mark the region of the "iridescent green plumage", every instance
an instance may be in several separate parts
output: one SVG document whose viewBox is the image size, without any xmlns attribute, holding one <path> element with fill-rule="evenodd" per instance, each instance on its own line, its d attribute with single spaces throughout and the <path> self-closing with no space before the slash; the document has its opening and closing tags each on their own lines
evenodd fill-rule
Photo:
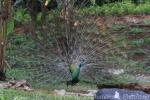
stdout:
<svg viewBox="0 0 150 100">
<path fill-rule="evenodd" d="M 71 64 L 69 67 L 69 68 L 71 75 L 71 81 L 67 81 L 69 82 L 66 84 L 70 85 L 73 85 L 79 82 L 79 78 L 81 65 L 80 64 L 76 65 L 78 64 Z"/>
</svg>

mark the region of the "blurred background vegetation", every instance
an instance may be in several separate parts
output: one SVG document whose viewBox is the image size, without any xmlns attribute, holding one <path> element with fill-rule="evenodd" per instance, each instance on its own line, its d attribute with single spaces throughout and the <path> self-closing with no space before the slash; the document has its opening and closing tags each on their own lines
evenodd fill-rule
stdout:
<svg viewBox="0 0 150 100">
<path fill-rule="evenodd" d="M 80 27 L 79 32 L 99 34 L 104 39 L 100 39 L 104 42 L 105 39 L 110 38 L 113 48 L 119 46 L 120 46 L 119 50 L 117 49 L 111 50 L 114 54 L 111 60 L 117 63 L 117 66 L 109 68 L 109 64 L 107 70 L 116 69 L 123 69 L 124 72 L 118 75 L 111 74 L 111 78 L 102 74 L 99 76 L 93 76 L 100 80 L 96 82 L 87 79 L 83 76 L 81 80 L 77 86 L 73 87 L 66 87 L 64 79 L 63 81 L 56 77 L 53 81 L 53 76 L 49 74 L 48 70 L 46 66 L 50 66 L 52 61 L 54 61 L 53 54 L 56 49 L 52 44 L 55 44 L 56 37 L 64 33 L 64 25 L 61 19 L 63 16 L 63 9 L 61 0 L 50 0 L 47 6 L 43 6 L 43 2 L 40 0 L 12 0 L 12 20 L 8 22 L 9 27 L 15 29 L 7 34 L 7 39 L 5 55 L 6 59 L 6 76 L 11 79 L 21 80 L 22 79 L 26 79 L 34 88 L 41 89 L 47 89 L 49 90 L 66 88 L 69 91 L 77 91 L 91 89 L 96 88 L 96 84 L 120 84 L 125 83 L 142 82 L 138 77 L 143 75 L 145 76 L 149 75 L 150 69 L 150 15 L 150 0 L 76 0 L 73 7 L 75 20 L 73 24 L 78 24 L 80 21 Z M 55 59 L 56 64 L 58 59 Z M 125 58 L 123 59 L 120 55 Z M 56 75 L 60 73 L 56 73 Z"/>
</svg>

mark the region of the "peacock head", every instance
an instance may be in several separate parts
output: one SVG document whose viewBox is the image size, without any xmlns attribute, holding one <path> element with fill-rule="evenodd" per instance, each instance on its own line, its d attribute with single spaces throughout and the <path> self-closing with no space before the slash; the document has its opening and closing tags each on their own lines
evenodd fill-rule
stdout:
<svg viewBox="0 0 150 100">
<path fill-rule="evenodd" d="M 78 68 L 79 68 L 83 67 L 86 63 L 86 59 L 82 56 L 83 57 L 79 57 L 75 59 L 73 61 L 72 60 L 70 65 L 74 65 Z"/>
<path fill-rule="evenodd" d="M 83 67 L 85 65 L 85 61 L 82 57 L 82 59 L 79 59 L 79 63 L 76 65 L 80 68 Z"/>
<path fill-rule="evenodd" d="M 76 67 L 81 68 L 82 66 L 82 64 L 80 63 L 76 65 L 78 66 Z"/>
</svg>

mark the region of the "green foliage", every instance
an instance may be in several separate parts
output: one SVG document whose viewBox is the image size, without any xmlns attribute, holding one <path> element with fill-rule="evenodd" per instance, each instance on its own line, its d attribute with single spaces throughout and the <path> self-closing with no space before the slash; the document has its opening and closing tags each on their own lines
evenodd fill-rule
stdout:
<svg viewBox="0 0 150 100">
<path fill-rule="evenodd" d="M 132 0 L 133 3 L 137 5 L 144 2 L 146 0 Z"/>
<path fill-rule="evenodd" d="M 144 38 L 145 45 L 146 44 L 150 44 L 150 37 L 146 37 L 148 38 Z"/>
<path fill-rule="evenodd" d="M 127 26 L 122 24 L 113 24 L 111 28 L 112 30 L 119 31 L 119 30 L 127 28 Z"/>
<path fill-rule="evenodd" d="M 11 19 L 7 22 L 7 35 L 8 35 L 13 32 L 14 26 L 14 21 L 15 20 Z"/>
<path fill-rule="evenodd" d="M 16 69 L 14 68 L 10 68 L 6 70 L 6 73 L 7 77 L 11 78 L 15 78 L 14 77 L 19 80 L 24 79 L 27 75 L 28 73 L 29 75 L 28 70 L 18 69 L 20 68 Z"/>
<path fill-rule="evenodd" d="M 25 23 L 31 20 L 31 18 L 29 14 L 27 13 L 26 9 L 20 8 L 16 9 L 15 9 L 13 13 L 13 18 L 16 23 Z"/>
<path fill-rule="evenodd" d="M 137 81 L 134 76 L 128 74 L 125 74 L 117 76 L 114 78 L 114 83 L 126 84 L 131 83 L 136 83 Z"/>
<path fill-rule="evenodd" d="M 0 96 L 0 100 L 7 100 L 5 96 Z"/>
<path fill-rule="evenodd" d="M 149 44 L 150 42 L 150 38 L 148 37 L 143 39 L 138 39 L 130 41 L 129 40 L 129 45 L 134 46 L 140 46 L 145 44 Z"/>
<path fill-rule="evenodd" d="M 138 34 L 144 32 L 146 32 L 146 30 L 139 28 L 131 28 L 129 31 L 130 34 Z"/>
<path fill-rule="evenodd" d="M 135 77 L 131 75 L 127 74 L 121 74 L 123 75 L 115 76 L 114 76 L 110 79 L 109 80 L 105 79 L 102 80 L 101 83 L 98 83 L 98 86 L 109 85 L 113 86 L 114 85 L 127 84 L 132 83 L 136 83 L 137 81 Z"/>
<path fill-rule="evenodd" d="M 150 25 L 150 20 L 149 19 L 145 19 L 147 20 L 144 20 L 144 24 L 149 25 Z"/>
<path fill-rule="evenodd" d="M 145 50 L 140 48 L 137 49 L 133 51 L 133 55 L 136 54 L 146 54 Z"/>
<path fill-rule="evenodd" d="M 83 15 L 84 14 L 99 15 L 119 15 L 134 14 L 149 14 L 150 12 L 150 2 L 149 2 L 142 4 L 138 5 L 140 6 L 135 6 L 135 5 L 128 1 L 123 1 L 125 2 L 121 2 L 109 4 L 104 5 L 100 7 L 98 6 L 92 6 L 88 8 L 84 8 L 79 10 L 79 14 Z"/>
<path fill-rule="evenodd" d="M 144 43 L 144 39 L 140 39 L 136 40 L 132 40 L 130 43 L 130 45 L 137 46 L 143 45 Z"/>
</svg>

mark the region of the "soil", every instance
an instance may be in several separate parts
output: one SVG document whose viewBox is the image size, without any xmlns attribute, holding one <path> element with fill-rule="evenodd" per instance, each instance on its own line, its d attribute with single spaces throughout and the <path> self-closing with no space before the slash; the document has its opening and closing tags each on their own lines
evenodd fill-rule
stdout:
<svg viewBox="0 0 150 100">
<path fill-rule="evenodd" d="M 128 35 L 128 39 L 130 40 L 141 39 L 148 37 L 150 37 L 150 32 L 146 32 L 144 33 L 132 34 Z"/>
</svg>

